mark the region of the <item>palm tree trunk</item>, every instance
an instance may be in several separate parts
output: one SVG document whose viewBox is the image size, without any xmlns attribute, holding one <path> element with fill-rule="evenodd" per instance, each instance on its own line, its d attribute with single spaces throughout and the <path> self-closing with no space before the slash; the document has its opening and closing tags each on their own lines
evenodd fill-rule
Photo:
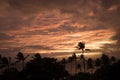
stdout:
<svg viewBox="0 0 120 80">
<path fill-rule="evenodd" d="M 22 69 L 24 69 L 24 59 L 22 62 Z"/>
<path fill-rule="evenodd" d="M 72 72 L 72 60 L 71 62 L 71 74 Z"/>
<path fill-rule="evenodd" d="M 83 59 L 83 63 L 84 71 L 85 73 L 86 71 L 85 59 Z"/>
<path fill-rule="evenodd" d="M 86 67 L 85 62 L 85 58 L 84 56 L 83 62 L 84 73 L 85 71 L 86 73 Z M 82 54 L 84 55 L 84 49 L 82 49 Z"/>
</svg>

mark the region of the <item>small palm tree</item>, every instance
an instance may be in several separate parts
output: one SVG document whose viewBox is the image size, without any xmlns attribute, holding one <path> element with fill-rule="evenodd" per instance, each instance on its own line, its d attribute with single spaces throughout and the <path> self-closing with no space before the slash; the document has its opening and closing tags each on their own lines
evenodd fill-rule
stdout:
<svg viewBox="0 0 120 80">
<path fill-rule="evenodd" d="M 98 57 L 95 61 L 95 64 L 96 68 L 102 67 L 101 66 L 101 61 Z"/>
<path fill-rule="evenodd" d="M 9 70 L 10 62 L 9 64 L 9 59 L 7 57 L 3 57 L 1 60 L 3 65 L 4 65 L 5 67 L 6 65 Z"/>
<path fill-rule="evenodd" d="M 106 54 L 102 54 L 101 59 L 103 66 L 109 65 L 111 63 L 110 59 Z"/>
<path fill-rule="evenodd" d="M 116 57 L 112 56 L 111 56 L 110 60 L 111 58 L 111 63 L 115 63 L 116 61 Z"/>
<path fill-rule="evenodd" d="M 41 55 L 38 53 L 36 53 L 33 58 L 35 60 L 41 60 Z"/>
<path fill-rule="evenodd" d="M 19 60 L 17 62 L 23 61 L 22 62 L 22 68 L 24 68 L 24 62 L 28 57 L 30 55 L 24 56 L 22 52 L 20 52 L 17 54 L 17 58 L 15 59 Z"/>
<path fill-rule="evenodd" d="M 64 58 L 59 62 L 62 63 L 65 67 L 65 65 L 67 62 L 65 58 Z"/>
</svg>

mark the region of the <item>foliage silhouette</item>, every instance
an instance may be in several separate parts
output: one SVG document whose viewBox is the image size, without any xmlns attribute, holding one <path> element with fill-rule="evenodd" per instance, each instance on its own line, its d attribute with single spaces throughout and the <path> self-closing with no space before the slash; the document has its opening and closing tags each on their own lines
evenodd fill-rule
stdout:
<svg viewBox="0 0 120 80">
<path fill-rule="evenodd" d="M 72 75 L 68 73 L 69 72 L 65 70 L 65 64 L 71 63 L 71 62 L 76 61 L 77 57 L 75 53 L 66 60 L 64 57 L 61 61 L 59 61 L 55 58 L 45 57 L 43 59 L 39 53 L 35 53 L 32 58 L 25 64 L 24 69 L 23 69 L 20 71 L 16 70 L 18 69 L 14 67 L 11 67 L 10 65 L 11 63 L 11 62 L 10 58 L 4 57 L 1 56 L 0 58 L 2 63 L 5 63 L 1 65 L 9 66 L 8 65 L 10 66 L 10 67 L 9 68 L 5 68 L 0 76 L 0 80 L 119 80 L 120 68 L 120 61 L 116 61 L 118 60 L 113 56 L 109 57 L 108 55 L 104 54 L 99 58 L 95 59 L 95 61 L 94 62 L 92 58 L 88 58 L 88 60 L 86 60 L 86 64 L 85 64 L 88 69 L 93 70 L 93 68 L 97 70 L 92 74 L 91 75 L 89 70 L 88 72 L 81 71 L 81 63 L 75 64 L 79 69 L 79 73 L 73 74 Z M 19 53 L 19 60 L 25 60 L 25 58 L 23 54 Z M 85 58 L 83 54 L 80 56 L 80 60 L 86 59 Z M 72 67 L 70 68 L 73 68 L 73 64 L 71 65 Z M 96 66 L 96 68 L 93 67 Z"/>
<path fill-rule="evenodd" d="M 19 62 L 22 61 L 22 68 L 24 68 L 24 62 L 28 57 L 30 55 L 24 56 L 22 52 L 18 52 L 17 57 L 16 56 L 17 61 L 15 62 Z"/>
<path fill-rule="evenodd" d="M 85 63 L 85 59 L 84 57 L 83 59 L 84 55 L 85 43 L 83 42 L 79 42 L 78 45 L 77 49 L 78 47 L 79 51 L 81 48 L 82 52 L 82 55 L 79 57 L 83 57 L 81 58 L 83 62 L 84 73 L 85 71 L 86 73 L 86 67 Z"/>
<path fill-rule="evenodd" d="M 94 61 L 90 58 L 88 58 L 87 63 L 87 69 L 90 70 L 91 74 L 92 73 L 94 72 L 92 71 L 94 67 L 93 62 Z"/>
</svg>

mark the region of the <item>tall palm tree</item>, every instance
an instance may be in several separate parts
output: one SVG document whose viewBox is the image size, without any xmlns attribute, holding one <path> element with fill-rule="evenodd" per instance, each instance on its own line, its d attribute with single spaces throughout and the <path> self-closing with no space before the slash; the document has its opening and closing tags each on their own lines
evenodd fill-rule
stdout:
<svg viewBox="0 0 120 80">
<path fill-rule="evenodd" d="M 85 57 L 82 53 L 80 56 L 80 60 L 82 60 L 83 64 L 83 69 L 85 73 L 86 71 L 86 66 L 85 61 Z"/>
<path fill-rule="evenodd" d="M 87 63 L 87 69 L 90 70 L 91 74 L 93 71 L 92 71 L 94 67 L 93 65 L 93 61 L 92 58 L 88 58 Z"/>
<path fill-rule="evenodd" d="M 24 68 L 24 61 L 27 59 L 29 55 L 25 56 L 24 56 L 22 52 L 20 52 L 17 54 L 17 58 L 15 58 L 19 61 L 16 62 L 21 62 L 22 60 L 22 68 Z"/>
<path fill-rule="evenodd" d="M 80 48 L 82 50 L 82 54 L 84 54 L 85 44 L 84 42 L 79 42 L 77 47 L 80 51 Z"/>
<path fill-rule="evenodd" d="M 0 69 L 1 67 L 2 61 L 2 57 L 0 53 Z"/>
<path fill-rule="evenodd" d="M 86 72 L 85 59 L 84 55 L 85 43 L 83 42 L 79 42 L 77 47 L 80 51 L 81 48 L 82 52 L 81 56 L 80 56 L 83 61 L 84 72 Z"/>
<path fill-rule="evenodd" d="M 79 69 L 79 72 L 81 72 L 81 64 L 79 64 L 81 63 L 77 64 L 77 68 Z"/>
<path fill-rule="evenodd" d="M 72 67 L 73 63 L 72 65 L 73 59 L 71 56 L 67 58 L 69 59 L 67 60 L 69 64 L 70 62 L 70 71 L 72 74 Z"/>
<path fill-rule="evenodd" d="M 77 58 L 76 53 L 73 53 L 72 56 L 73 59 L 75 64 L 74 63 L 75 67 L 75 74 L 76 72 L 76 62 Z"/>
</svg>

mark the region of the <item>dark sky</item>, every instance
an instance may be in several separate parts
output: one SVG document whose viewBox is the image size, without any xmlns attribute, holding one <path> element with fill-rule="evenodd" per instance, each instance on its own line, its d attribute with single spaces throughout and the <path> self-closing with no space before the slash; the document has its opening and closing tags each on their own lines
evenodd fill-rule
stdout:
<svg viewBox="0 0 120 80">
<path fill-rule="evenodd" d="M 35 52 L 44 53 L 55 53 L 70 52 L 74 51 L 75 47 L 79 41 L 83 41 L 86 42 L 86 48 L 94 49 L 98 51 L 98 52 L 102 50 L 103 53 L 112 54 L 119 56 L 120 48 L 120 26 L 119 28 L 120 22 L 120 0 L 0 0 L 0 53 L 3 54 L 7 54 L 11 55 L 18 52 L 19 51 L 21 51 L 25 53 L 37 53 Z"/>
</svg>

